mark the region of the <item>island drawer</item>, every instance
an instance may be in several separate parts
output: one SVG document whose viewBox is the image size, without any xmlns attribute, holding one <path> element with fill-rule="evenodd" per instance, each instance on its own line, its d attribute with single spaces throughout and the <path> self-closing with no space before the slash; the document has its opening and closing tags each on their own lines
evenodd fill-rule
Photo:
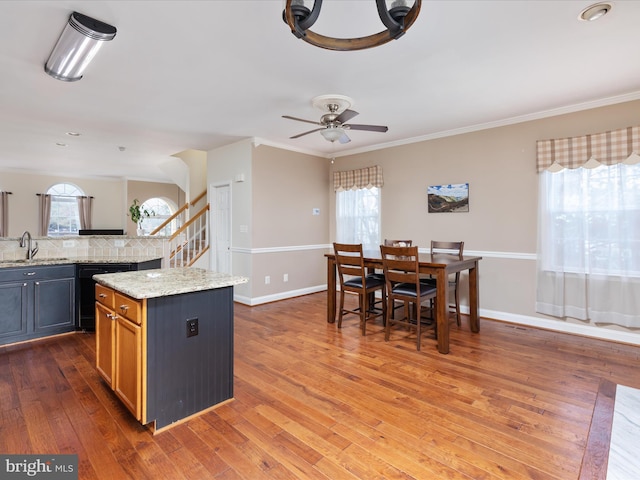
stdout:
<svg viewBox="0 0 640 480">
<path fill-rule="evenodd" d="M 109 308 L 112 309 L 114 308 L 114 291 L 107 287 L 103 286 L 99 284 L 95 284 L 95 297 L 97 301 Z"/>
<path fill-rule="evenodd" d="M 141 302 L 115 291 L 115 310 L 117 314 L 139 325 L 141 324 Z"/>
</svg>

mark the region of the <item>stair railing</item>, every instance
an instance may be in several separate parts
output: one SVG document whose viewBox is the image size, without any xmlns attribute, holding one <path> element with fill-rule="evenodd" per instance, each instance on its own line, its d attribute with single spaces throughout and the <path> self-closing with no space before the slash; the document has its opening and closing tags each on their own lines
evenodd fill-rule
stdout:
<svg viewBox="0 0 640 480">
<path fill-rule="evenodd" d="M 166 263 L 170 268 L 191 266 L 199 258 L 209 249 L 209 216 L 207 213 L 209 210 L 209 204 L 207 204 L 175 232 L 169 239 L 169 257 Z"/>
<path fill-rule="evenodd" d="M 189 202 L 186 203 L 160 225 L 150 232 L 151 237 L 164 231 L 166 235 L 170 235 L 180 229 L 188 219 L 189 208 L 196 205 L 198 201 L 199 201 L 206 196 L 208 190 L 202 192 Z"/>
<path fill-rule="evenodd" d="M 151 236 L 162 233 L 162 232 L 166 232 L 166 235 L 171 235 L 171 233 L 176 231 L 185 223 L 187 212 L 188 214 L 189 203 L 187 203 L 179 209 L 170 217 L 152 231 L 150 233 Z"/>
</svg>

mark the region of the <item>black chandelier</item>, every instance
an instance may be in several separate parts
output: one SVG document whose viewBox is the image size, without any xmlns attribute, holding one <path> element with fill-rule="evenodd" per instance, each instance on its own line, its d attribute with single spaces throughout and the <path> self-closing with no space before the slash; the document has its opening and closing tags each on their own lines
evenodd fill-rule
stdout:
<svg viewBox="0 0 640 480">
<path fill-rule="evenodd" d="M 289 26 L 295 36 L 315 46 L 331 50 L 346 51 L 366 49 L 382 45 L 403 35 L 417 19 L 421 5 L 421 0 L 389 0 L 390 7 L 387 6 L 387 0 L 376 0 L 377 9 L 380 19 L 387 29 L 375 34 L 364 37 L 352 38 L 335 38 L 321 35 L 309 30 L 318 19 L 322 5 L 322 0 L 313 0 L 313 6 L 311 10 L 304 4 L 304 0 L 287 0 L 283 14 L 283 19 Z"/>
</svg>

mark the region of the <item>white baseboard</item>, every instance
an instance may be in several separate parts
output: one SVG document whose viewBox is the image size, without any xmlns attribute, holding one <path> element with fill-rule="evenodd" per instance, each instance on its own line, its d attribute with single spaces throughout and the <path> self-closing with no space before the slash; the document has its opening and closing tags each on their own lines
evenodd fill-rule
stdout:
<svg viewBox="0 0 640 480">
<path fill-rule="evenodd" d="M 566 333 L 629 344 L 640 345 L 640 332 L 636 333 L 586 325 L 570 323 L 560 320 L 555 320 L 506 312 L 484 309 L 480 308 L 480 316 L 489 319 L 493 319 L 515 324 L 528 326 Z M 327 290 L 326 284 L 302 289 L 288 291 L 266 296 L 251 298 L 239 295 L 234 295 L 234 301 L 245 305 L 252 306 L 319 292 Z M 469 314 L 469 307 L 461 304 L 461 313 Z"/>
<path fill-rule="evenodd" d="M 291 298 L 327 290 L 326 284 L 317 286 L 282 292 L 275 294 L 259 297 L 250 298 L 245 296 L 234 295 L 234 301 L 249 306 L 253 306 Z"/>
<path fill-rule="evenodd" d="M 523 325 L 572 334 L 629 344 L 640 345 L 640 332 L 638 333 L 608 329 L 608 328 L 570 323 L 560 320 L 555 320 L 492 310 L 484 309 L 480 308 L 480 316 L 489 319 L 493 319 L 521 325 Z M 470 312 L 468 306 L 461 306 L 461 312 L 467 314 Z"/>
</svg>

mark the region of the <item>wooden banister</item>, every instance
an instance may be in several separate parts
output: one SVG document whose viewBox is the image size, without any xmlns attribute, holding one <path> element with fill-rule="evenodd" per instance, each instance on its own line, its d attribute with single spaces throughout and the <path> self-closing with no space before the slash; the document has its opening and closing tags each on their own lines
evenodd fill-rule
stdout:
<svg viewBox="0 0 640 480">
<path fill-rule="evenodd" d="M 150 235 L 154 235 L 159 232 L 165 227 L 168 225 L 175 219 L 183 212 L 188 209 L 190 203 L 186 203 L 186 204 L 176 211 L 172 216 L 165 220 L 162 224 L 157 227 L 151 232 L 150 231 Z"/>
<path fill-rule="evenodd" d="M 190 205 L 193 206 L 207 194 L 207 190 L 206 189 L 198 195 L 193 199 L 190 201 Z"/>
<path fill-rule="evenodd" d="M 175 232 L 174 233 L 170 238 L 172 240 L 182 233 L 202 215 L 207 211 L 209 210 L 209 204 L 208 204 L 199 211 Z"/>
<path fill-rule="evenodd" d="M 193 206 L 207 194 L 207 190 L 206 189 L 189 202 L 186 203 L 160 225 L 153 230 L 149 235 L 155 235 L 168 225 L 184 212 L 191 206 Z M 196 216 L 200 214 L 198 213 Z"/>
</svg>

